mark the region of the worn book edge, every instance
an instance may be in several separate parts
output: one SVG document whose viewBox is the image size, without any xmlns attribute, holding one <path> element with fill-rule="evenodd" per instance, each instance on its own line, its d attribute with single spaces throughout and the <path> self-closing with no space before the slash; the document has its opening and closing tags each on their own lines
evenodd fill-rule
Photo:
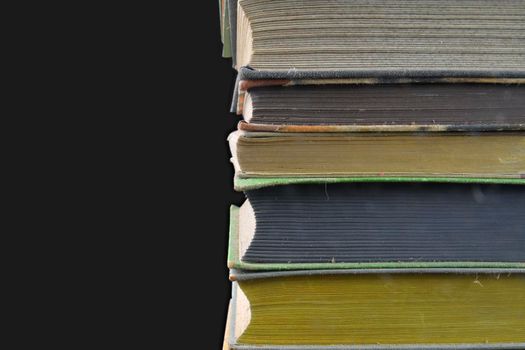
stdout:
<svg viewBox="0 0 525 350">
<path fill-rule="evenodd" d="M 359 133 L 396 132 L 483 132 L 506 131 L 525 131 L 525 124 L 470 124 L 472 125 L 460 124 L 455 125 L 449 124 L 422 124 L 418 125 L 410 124 L 404 124 L 388 125 L 384 124 L 370 125 L 296 125 L 274 124 L 259 124 L 240 121 L 238 124 L 238 130 L 249 132 L 268 132 L 291 133 L 342 133 L 355 132 Z"/>
<path fill-rule="evenodd" d="M 238 114 L 242 114 L 246 94 L 249 89 L 259 87 L 276 86 L 345 84 L 352 85 L 403 84 L 428 83 L 472 83 L 495 84 L 525 84 L 525 71 L 483 71 L 475 70 L 469 71 L 459 70 L 434 71 L 378 70 L 336 70 L 314 71 L 295 70 L 273 71 L 260 71 L 247 67 L 241 67 L 238 72 L 233 103 L 231 109 Z"/>
</svg>

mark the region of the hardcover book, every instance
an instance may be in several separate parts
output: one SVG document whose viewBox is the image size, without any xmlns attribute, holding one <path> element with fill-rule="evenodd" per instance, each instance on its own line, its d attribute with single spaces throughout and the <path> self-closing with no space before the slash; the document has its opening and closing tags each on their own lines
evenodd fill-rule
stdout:
<svg viewBox="0 0 525 350">
<path fill-rule="evenodd" d="M 310 131 L 325 132 L 371 131 L 468 131 L 525 130 L 525 85 L 517 84 L 492 84 L 472 83 L 370 84 L 281 85 L 262 85 L 255 81 L 243 81 L 240 85 L 245 92 L 237 110 L 237 114 L 242 114 L 246 123 L 240 124 L 240 129 L 250 131 L 306 132 Z"/>
<path fill-rule="evenodd" d="M 232 160 L 239 177 L 354 177 L 362 176 L 413 177 L 462 177 L 485 178 L 523 178 L 525 174 L 525 137 L 523 132 L 434 132 L 430 133 L 404 132 L 391 133 L 367 132 L 328 133 L 322 132 L 247 132 L 242 130 L 231 134 L 229 138 Z"/>
<path fill-rule="evenodd" d="M 228 267 L 233 269 L 252 270 L 343 269 L 396 268 L 438 268 L 443 267 L 466 268 L 488 267 L 525 268 L 525 217 L 522 212 L 525 207 L 525 187 L 516 185 L 423 183 L 350 183 L 332 184 L 323 183 L 265 187 L 246 191 L 247 201 L 239 208 L 231 207 Z"/>
<path fill-rule="evenodd" d="M 232 36 L 232 46 L 237 46 L 234 54 L 237 68 L 248 66 L 259 71 L 281 71 L 296 70 L 311 71 L 344 70 L 367 71 L 439 71 L 460 72 L 465 71 L 492 72 L 525 71 L 525 48 L 523 44 L 525 32 L 525 3 L 519 0 L 498 1 L 494 0 L 468 1 L 442 0 L 397 1 L 379 0 L 372 2 L 364 0 L 331 1 L 317 0 L 274 0 L 270 1 L 252 0 L 230 0 L 229 9 L 236 11 L 230 15 L 230 28 L 237 34 Z"/>
<path fill-rule="evenodd" d="M 232 271 L 231 279 L 235 281 L 225 342 L 225 348 L 243 350 L 296 350 L 300 349 L 319 350 L 404 350 L 425 349 L 442 350 L 525 349 L 525 270 L 479 270 L 442 269 L 422 274 L 416 270 L 403 269 L 369 271 L 353 270 L 267 272 L 249 273 Z"/>
</svg>

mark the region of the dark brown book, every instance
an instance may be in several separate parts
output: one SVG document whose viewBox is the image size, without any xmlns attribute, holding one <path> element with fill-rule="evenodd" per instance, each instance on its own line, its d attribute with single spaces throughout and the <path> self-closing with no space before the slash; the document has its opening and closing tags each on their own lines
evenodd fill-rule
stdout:
<svg viewBox="0 0 525 350">
<path fill-rule="evenodd" d="M 243 114 L 245 120 L 254 126 L 243 124 L 240 129 L 255 131 L 304 132 L 313 131 L 392 131 L 415 130 L 440 131 L 525 130 L 525 85 L 515 84 L 484 84 L 464 83 L 454 84 L 438 83 L 416 84 L 347 84 L 305 85 L 281 86 L 282 80 L 246 82 L 240 86 L 249 88 L 243 96 L 238 112 Z"/>
</svg>

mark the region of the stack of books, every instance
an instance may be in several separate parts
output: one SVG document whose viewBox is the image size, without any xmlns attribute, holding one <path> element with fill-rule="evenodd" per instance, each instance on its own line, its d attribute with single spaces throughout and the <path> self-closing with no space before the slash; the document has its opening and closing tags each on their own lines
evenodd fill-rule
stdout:
<svg viewBox="0 0 525 350">
<path fill-rule="evenodd" d="M 223 348 L 243 350 L 413 349 L 525 349 L 525 116 L 525 0 L 224 0 L 220 1 L 223 55 L 231 58 L 238 73 L 231 110 L 244 117 L 229 138 L 235 174 L 234 189 L 245 192 L 247 200 L 240 208 L 232 206 L 228 263 L 233 289 Z"/>
</svg>

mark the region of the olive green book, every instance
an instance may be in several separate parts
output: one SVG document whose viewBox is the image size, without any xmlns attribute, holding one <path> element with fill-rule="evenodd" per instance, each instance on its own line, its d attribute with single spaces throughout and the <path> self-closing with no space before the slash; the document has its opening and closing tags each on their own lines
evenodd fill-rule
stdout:
<svg viewBox="0 0 525 350">
<path fill-rule="evenodd" d="M 229 141 L 233 164 L 238 175 L 245 178 L 256 177 L 365 177 L 454 178 L 458 177 L 471 178 L 496 178 L 523 179 L 525 175 L 525 131 L 505 132 L 352 132 L 338 133 L 316 132 L 312 133 L 250 132 L 240 130 L 230 134 Z"/>
<path fill-rule="evenodd" d="M 231 278 L 234 282 L 225 338 L 225 349 L 250 350 L 393 350 L 456 350 L 525 349 L 525 324 L 523 320 L 525 309 L 525 270 L 509 272 L 504 269 L 482 269 L 466 271 L 459 269 L 434 270 L 423 274 L 409 269 L 377 270 L 371 271 L 352 270 L 326 271 L 303 271 L 247 273 L 232 271 Z"/>
</svg>

